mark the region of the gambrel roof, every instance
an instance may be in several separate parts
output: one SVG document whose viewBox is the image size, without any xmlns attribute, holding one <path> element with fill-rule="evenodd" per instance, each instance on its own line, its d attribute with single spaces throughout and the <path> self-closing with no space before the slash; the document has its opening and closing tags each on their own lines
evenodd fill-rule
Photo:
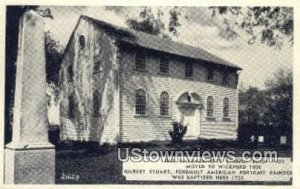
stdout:
<svg viewBox="0 0 300 189">
<path fill-rule="evenodd" d="M 81 18 L 83 18 L 106 30 L 119 35 L 119 40 L 128 43 L 145 48 L 154 50 L 168 53 L 184 57 L 205 61 L 210 63 L 217 64 L 233 68 L 237 70 L 241 70 L 241 68 L 236 65 L 214 55 L 201 48 L 197 48 L 189 45 L 184 44 L 160 37 L 143 32 L 131 29 L 124 28 L 107 23 L 87 16 L 82 15 Z"/>
</svg>

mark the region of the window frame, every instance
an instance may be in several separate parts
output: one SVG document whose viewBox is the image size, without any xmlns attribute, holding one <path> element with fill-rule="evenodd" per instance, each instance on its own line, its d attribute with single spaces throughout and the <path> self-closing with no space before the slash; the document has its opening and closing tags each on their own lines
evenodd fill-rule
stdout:
<svg viewBox="0 0 300 189">
<path fill-rule="evenodd" d="M 194 76 L 194 64 L 190 62 L 185 62 L 185 78 L 193 78 Z M 191 73 L 191 75 L 188 75 L 188 73 Z M 189 71 L 191 72 L 188 72 Z"/>
<path fill-rule="evenodd" d="M 206 71 L 207 75 L 206 80 L 209 81 L 214 81 L 215 76 L 214 69 L 210 67 L 206 69 L 208 70 Z"/>
<path fill-rule="evenodd" d="M 229 85 L 229 78 L 230 74 L 228 72 L 224 71 L 223 73 L 222 80 L 223 85 Z"/>
<path fill-rule="evenodd" d="M 97 89 L 95 92 L 94 90 L 93 97 L 93 114 L 92 112 L 93 117 L 101 117 L 101 107 L 102 103 L 101 102 L 102 100 L 101 95 Z M 97 107 L 94 106 L 97 105 Z M 98 103 L 95 103 L 96 102 Z"/>
<path fill-rule="evenodd" d="M 97 73 L 103 71 L 100 69 L 102 61 L 100 60 L 96 61 L 94 61 L 93 68 L 93 73 Z"/>
<path fill-rule="evenodd" d="M 73 65 L 74 64 L 69 65 L 67 69 L 68 71 L 68 82 L 73 82 L 74 80 L 73 76 L 74 78 L 74 72 Z"/>
<path fill-rule="evenodd" d="M 159 115 L 162 117 L 170 117 L 170 96 L 168 92 L 167 91 L 163 91 L 162 93 L 161 91 L 160 98 L 160 111 Z M 164 112 L 168 112 L 166 114 L 162 114 L 163 110 L 163 108 L 165 108 Z M 162 95 L 167 95 L 166 98 L 163 99 L 164 96 Z M 162 101 L 165 99 L 167 99 L 167 102 Z M 165 111 L 166 110 L 168 111 Z"/>
<path fill-rule="evenodd" d="M 214 113 L 215 110 L 215 106 L 214 108 L 215 104 L 213 96 L 209 95 L 207 98 L 206 103 L 206 118 L 214 118 L 215 112 Z M 209 100 L 210 96 L 212 100 L 212 108 L 211 106 L 212 110 L 212 115 L 209 115 L 209 108 L 208 104 Z"/>
<path fill-rule="evenodd" d="M 60 82 L 61 84 L 64 83 L 65 79 L 64 77 L 65 77 L 64 69 L 62 69 L 60 73 Z"/>
<path fill-rule="evenodd" d="M 230 101 L 228 97 L 225 97 L 223 100 L 223 118 L 227 119 L 230 118 Z M 228 111 L 227 109 L 228 113 L 227 111 L 228 115 L 229 116 L 225 116 L 224 112 L 225 114 L 225 102 L 226 98 L 228 101 Z"/>
<path fill-rule="evenodd" d="M 134 54 L 135 61 L 134 64 L 134 70 L 145 72 L 147 71 L 147 63 L 146 65 L 147 59 L 147 54 L 145 50 L 136 50 Z M 144 59 L 143 64 L 144 62 L 143 68 L 136 66 L 138 65 L 137 62 L 138 59 L 142 59 L 143 60 L 143 57 Z M 142 55 L 145 57 L 140 56 L 142 57 L 142 58 L 138 57 L 140 58 L 137 58 L 137 55 Z"/>
<path fill-rule="evenodd" d="M 86 39 L 84 35 L 82 34 L 81 34 L 78 39 L 80 49 L 84 49 L 86 46 Z"/>
<path fill-rule="evenodd" d="M 135 103 L 134 110 L 134 115 L 139 117 L 146 116 L 147 116 L 147 95 L 146 91 L 142 88 L 138 88 L 140 89 L 135 90 L 134 103 Z M 138 91 L 142 91 L 144 94 L 144 104 L 138 103 L 137 104 L 138 100 L 137 102 L 138 97 L 137 94 L 138 96 Z M 140 107 L 139 111 L 141 111 L 141 105 L 143 105 L 144 111 L 143 109 L 144 113 L 142 113 L 138 112 L 137 106 L 139 105 L 139 109 Z"/>
<path fill-rule="evenodd" d="M 164 55 L 162 56 L 160 56 L 159 61 L 160 61 L 159 68 L 159 73 L 167 75 L 170 73 L 170 58 L 168 56 Z M 166 71 L 161 71 L 164 69 L 166 69 Z M 162 61 L 165 60 L 166 60 L 166 62 Z"/>
<path fill-rule="evenodd" d="M 73 92 L 68 98 L 68 114 L 71 119 L 75 118 L 75 113 L 76 115 L 75 110 L 75 105 L 76 107 L 75 102 L 75 98 Z"/>
</svg>

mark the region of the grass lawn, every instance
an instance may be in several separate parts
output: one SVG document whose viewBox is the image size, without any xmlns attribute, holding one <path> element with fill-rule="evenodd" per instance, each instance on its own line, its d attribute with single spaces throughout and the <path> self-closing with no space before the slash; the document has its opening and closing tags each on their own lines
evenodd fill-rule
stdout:
<svg viewBox="0 0 300 189">
<path fill-rule="evenodd" d="M 268 150 L 276 150 L 279 157 L 292 157 L 291 148 L 283 147 L 278 147 L 274 148 L 259 146 L 248 145 L 240 146 L 235 142 L 231 141 L 224 141 L 202 140 L 200 141 L 186 141 L 181 144 L 175 145 L 168 142 L 139 143 L 121 144 L 117 146 L 98 146 L 97 144 L 89 145 L 73 144 L 72 146 L 60 145 L 56 145 L 56 184 L 80 184 L 121 183 L 125 183 L 125 180 L 122 176 L 122 163 L 118 161 L 117 148 L 131 148 L 135 147 L 150 150 L 187 150 L 192 151 L 201 149 L 201 151 L 206 150 L 216 151 L 217 150 L 233 150 L 238 154 L 245 150 L 261 150 L 259 151 Z"/>
<path fill-rule="evenodd" d="M 86 184 L 109 183 L 120 183 L 120 179 L 122 178 L 122 165 L 117 159 L 117 150 L 115 149 L 110 150 L 103 153 L 94 150 L 93 152 L 89 150 L 82 149 L 82 150 L 71 151 L 57 152 L 56 159 L 56 184 Z"/>
</svg>

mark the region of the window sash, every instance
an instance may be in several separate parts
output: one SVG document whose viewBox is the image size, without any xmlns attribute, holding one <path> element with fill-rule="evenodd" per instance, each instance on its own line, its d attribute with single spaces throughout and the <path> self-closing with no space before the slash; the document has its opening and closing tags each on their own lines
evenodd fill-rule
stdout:
<svg viewBox="0 0 300 189">
<path fill-rule="evenodd" d="M 136 107 L 136 113 L 135 111 L 136 115 L 146 115 L 146 108 L 145 104 L 137 104 Z"/>
<path fill-rule="evenodd" d="M 85 48 L 86 42 L 85 38 L 82 34 L 79 38 L 79 42 L 80 46 L 81 49 Z"/>
<path fill-rule="evenodd" d="M 99 92 L 95 92 L 93 95 L 93 116 L 96 117 L 100 116 L 101 99 Z"/>
<path fill-rule="evenodd" d="M 207 80 L 212 81 L 214 78 L 214 74 L 213 69 L 208 69 L 207 72 Z"/>
<path fill-rule="evenodd" d="M 162 57 L 160 60 L 160 72 L 163 73 L 169 73 L 169 59 L 166 57 Z"/>
<path fill-rule="evenodd" d="M 146 56 L 144 52 L 136 52 L 135 61 L 135 69 L 140 70 L 146 70 Z"/>
<path fill-rule="evenodd" d="M 169 116 L 169 106 L 161 106 L 160 111 L 160 115 L 165 116 Z"/>
<path fill-rule="evenodd" d="M 222 81 L 223 79 L 223 84 L 226 84 L 224 85 L 228 84 L 229 80 L 229 74 L 227 73 L 223 73 L 223 76 Z"/>
<path fill-rule="evenodd" d="M 223 117 L 228 118 L 229 116 L 229 111 L 230 109 L 229 104 L 229 100 L 228 99 L 224 99 L 223 104 Z"/>
<path fill-rule="evenodd" d="M 142 90 L 138 90 L 136 93 L 136 97 L 135 110 L 135 114 L 138 115 L 145 115 L 146 113 L 146 95 L 144 91 Z"/>
<path fill-rule="evenodd" d="M 68 68 L 68 81 L 72 82 L 73 80 L 73 67 L 71 64 Z"/>
<path fill-rule="evenodd" d="M 186 63 L 185 66 L 185 76 L 188 77 L 193 77 L 193 64 L 189 63 Z"/>
<path fill-rule="evenodd" d="M 160 115 L 164 116 L 168 116 L 169 114 L 169 97 L 168 93 L 164 92 L 166 93 L 163 92 L 160 97 Z"/>
<path fill-rule="evenodd" d="M 70 118 L 74 118 L 75 116 L 75 100 L 73 95 L 69 96 L 69 114 Z"/>
<path fill-rule="evenodd" d="M 214 103 L 213 98 L 208 97 L 207 102 L 207 117 L 213 117 L 214 111 Z"/>
<path fill-rule="evenodd" d="M 94 64 L 93 71 L 96 72 L 100 71 L 100 67 L 101 61 L 95 61 Z"/>
</svg>

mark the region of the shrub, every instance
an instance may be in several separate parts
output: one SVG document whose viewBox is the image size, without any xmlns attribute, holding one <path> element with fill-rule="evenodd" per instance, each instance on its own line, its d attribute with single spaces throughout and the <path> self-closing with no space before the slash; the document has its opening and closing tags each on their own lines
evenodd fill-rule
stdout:
<svg viewBox="0 0 300 189">
<path fill-rule="evenodd" d="M 248 122 L 250 123 L 241 123 L 238 128 L 238 142 L 241 144 L 246 144 L 251 142 L 251 136 L 254 135 L 257 140 L 258 130 L 258 126 L 257 124 L 253 122 Z"/>
<path fill-rule="evenodd" d="M 187 126 L 182 123 L 183 122 L 174 121 L 172 122 L 171 123 L 172 127 L 173 125 L 173 130 L 169 131 L 169 134 L 172 140 L 172 143 L 182 143 L 183 136 L 186 134 L 187 130 Z"/>
</svg>

